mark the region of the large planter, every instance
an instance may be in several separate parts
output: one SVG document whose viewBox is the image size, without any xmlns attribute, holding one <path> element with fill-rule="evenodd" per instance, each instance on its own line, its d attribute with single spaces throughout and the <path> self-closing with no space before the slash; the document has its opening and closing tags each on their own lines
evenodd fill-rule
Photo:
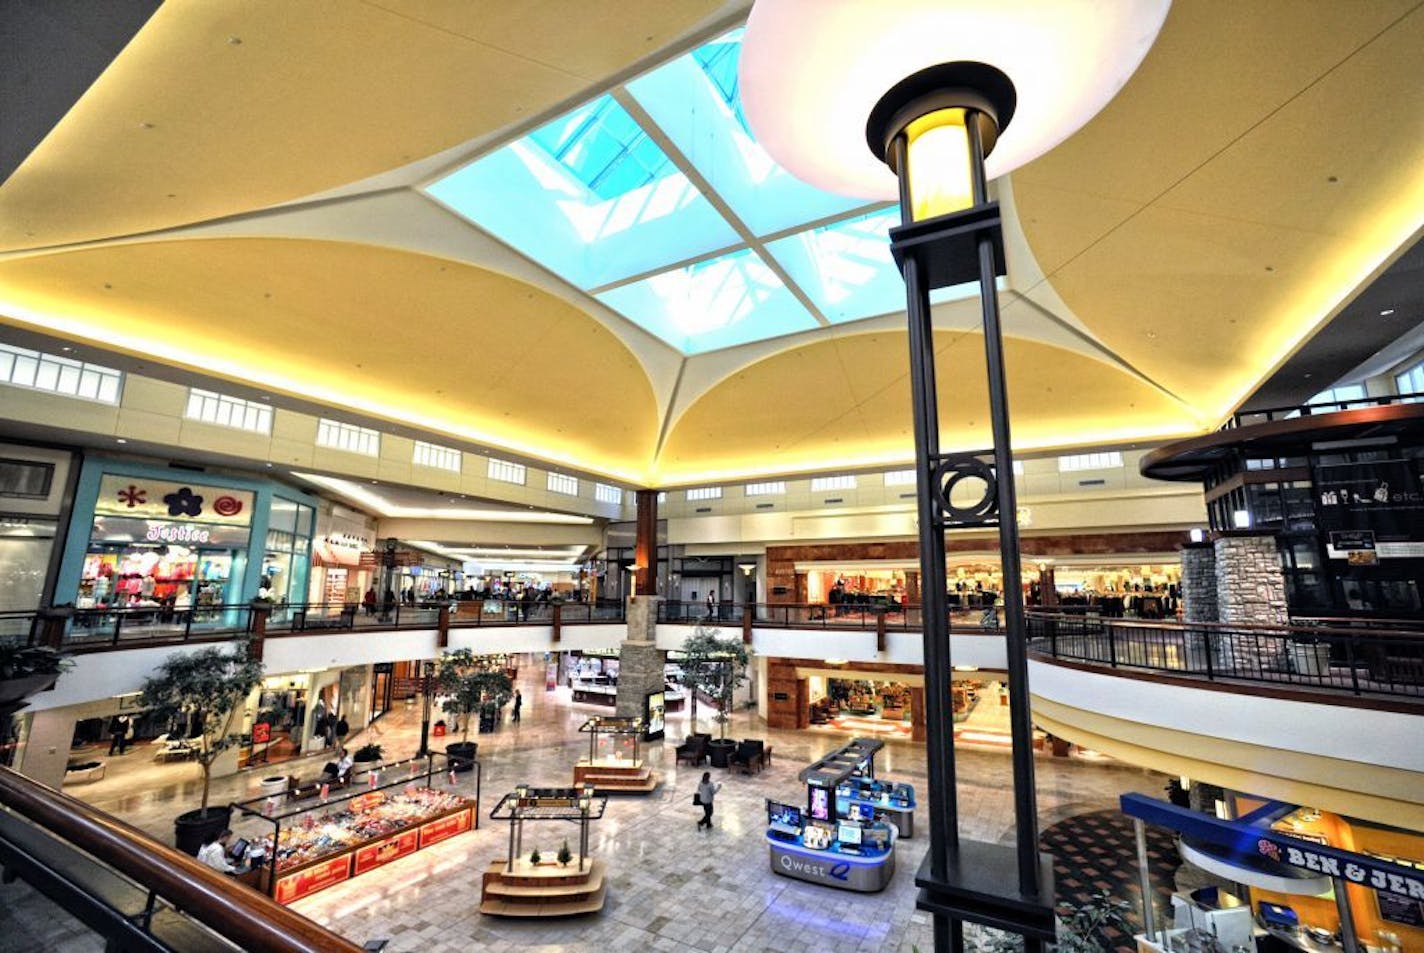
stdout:
<svg viewBox="0 0 1424 953">
<path fill-rule="evenodd" d="M 52 674 L 38 674 L 0 681 L 0 707 L 23 701 L 33 695 L 51 688 L 59 677 L 58 673 Z"/>
<path fill-rule="evenodd" d="M 209 835 L 215 835 L 228 828 L 231 818 L 231 806 L 224 805 L 215 807 L 210 806 L 205 813 L 200 810 L 187 812 L 175 818 L 175 845 L 179 850 L 192 856 L 196 856 L 200 848 Z"/>
<path fill-rule="evenodd" d="M 710 762 L 713 767 L 728 768 L 731 755 L 736 749 L 737 743 L 733 740 L 726 740 L 716 739 L 709 742 L 707 748 L 710 758 Z"/>
<path fill-rule="evenodd" d="M 472 771 L 476 758 L 478 742 L 452 742 L 446 746 L 446 751 L 452 771 L 461 772 Z"/>
</svg>

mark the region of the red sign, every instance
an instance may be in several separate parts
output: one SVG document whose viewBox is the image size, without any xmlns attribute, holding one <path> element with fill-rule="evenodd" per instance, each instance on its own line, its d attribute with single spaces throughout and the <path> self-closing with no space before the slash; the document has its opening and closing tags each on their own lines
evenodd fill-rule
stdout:
<svg viewBox="0 0 1424 953">
<path fill-rule="evenodd" d="M 420 847 L 424 848 L 471 829 L 471 809 L 466 809 L 455 814 L 427 823 L 420 828 Z"/>
<path fill-rule="evenodd" d="M 230 495 L 223 495 L 218 497 L 213 504 L 213 510 L 220 515 L 226 517 L 231 517 L 236 515 L 241 512 L 243 505 L 242 501 Z"/>
<path fill-rule="evenodd" d="M 387 839 L 358 849 L 354 855 L 354 875 L 358 875 L 415 852 L 419 846 L 418 830 L 410 829 Z"/>
<path fill-rule="evenodd" d="M 270 742 L 271 736 L 271 725 L 268 723 L 255 723 L 252 729 L 252 744 L 261 744 Z"/>
<path fill-rule="evenodd" d="M 278 903 L 287 904 L 346 880 L 351 876 L 351 854 L 344 854 L 338 857 L 316 864 L 297 873 L 278 880 L 276 885 L 275 898 Z"/>
</svg>

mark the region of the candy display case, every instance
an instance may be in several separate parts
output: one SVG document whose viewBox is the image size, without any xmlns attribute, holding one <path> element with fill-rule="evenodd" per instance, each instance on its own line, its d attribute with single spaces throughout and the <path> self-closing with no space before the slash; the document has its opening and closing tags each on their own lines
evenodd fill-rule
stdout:
<svg viewBox="0 0 1424 953">
<path fill-rule="evenodd" d="M 284 905 L 478 827 L 479 771 L 476 763 L 474 798 L 455 790 L 466 782 L 449 771 L 443 755 L 434 752 L 429 759 L 413 759 L 370 769 L 340 796 L 288 808 L 282 795 L 254 799 L 232 805 L 240 812 L 232 827 L 238 836 L 260 846 L 257 869 L 246 876 L 246 881 Z"/>
</svg>

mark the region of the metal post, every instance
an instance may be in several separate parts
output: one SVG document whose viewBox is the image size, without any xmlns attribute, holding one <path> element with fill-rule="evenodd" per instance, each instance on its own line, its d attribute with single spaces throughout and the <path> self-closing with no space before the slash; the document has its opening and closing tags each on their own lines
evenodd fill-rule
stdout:
<svg viewBox="0 0 1424 953">
<path fill-rule="evenodd" d="M 1006 657 L 1009 680 L 1011 730 L 1019 888 L 1024 895 L 1037 897 L 1039 889 L 1038 835 L 1030 705 L 1027 684 L 1026 632 L 1022 592 L 1016 497 L 1013 473 L 1007 386 L 997 293 L 994 249 L 991 237 L 982 233 L 978 240 L 981 307 L 984 330 L 994 460 L 997 476 L 999 536 L 1004 584 Z M 975 205 L 988 202 L 979 124 L 972 110 L 966 123 L 970 147 L 970 162 Z"/>
<path fill-rule="evenodd" d="M 922 279 L 919 263 L 912 257 L 906 259 L 901 272 L 906 286 L 913 419 L 916 452 L 918 536 L 922 584 L 923 650 L 926 685 L 925 704 L 931 874 L 938 881 L 947 879 L 949 854 L 958 849 L 957 800 L 952 731 L 946 709 L 950 668 L 944 535 L 937 521 L 934 501 L 935 459 L 939 453 L 938 405 L 935 375 L 933 331 L 928 282 Z M 941 953 L 963 950 L 962 923 L 944 913 L 933 913 L 935 949 Z M 899 135 L 890 147 L 896 154 L 892 167 L 903 169 L 906 158 L 906 139 Z M 906 225 L 912 220 L 906 177 L 900 176 L 902 219 Z"/>
<path fill-rule="evenodd" d="M 1360 947 L 1358 941 L 1352 907 L 1347 888 L 1347 882 L 1341 877 L 1331 877 L 1340 923 L 1340 932 L 1342 944 L 1345 953 L 1360 953 Z"/>
<path fill-rule="evenodd" d="M 424 757 L 429 755 L 429 733 L 431 720 L 432 702 L 432 672 L 433 662 L 425 659 L 422 663 L 422 685 L 423 701 L 420 745 L 415 757 Z"/>
<path fill-rule="evenodd" d="M 1133 819 L 1135 833 L 1139 882 L 1142 898 L 1142 916 L 1145 936 L 1151 939 L 1156 932 L 1155 915 L 1152 903 L 1145 829 L 1145 823 L 1139 818 Z"/>
</svg>

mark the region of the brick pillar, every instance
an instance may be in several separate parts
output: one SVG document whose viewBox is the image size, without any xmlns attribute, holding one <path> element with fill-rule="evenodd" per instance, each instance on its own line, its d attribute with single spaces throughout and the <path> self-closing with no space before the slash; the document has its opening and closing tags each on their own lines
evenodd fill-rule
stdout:
<svg viewBox="0 0 1424 953">
<path fill-rule="evenodd" d="M 552 633 L 551 642 L 556 643 L 561 642 L 562 616 L 562 603 L 555 602 L 552 606 Z"/>
<path fill-rule="evenodd" d="M 1214 541 L 1217 606 L 1220 621 L 1227 624 L 1264 625 L 1285 625 L 1288 621 L 1284 576 L 1274 534 L 1233 531 L 1220 534 Z M 1286 663 L 1284 640 L 1245 632 L 1228 635 L 1224 640 L 1222 661 L 1237 672 L 1284 671 Z"/>
<path fill-rule="evenodd" d="M 656 646 L 657 598 L 640 595 L 627 603 L 627 638 L 620 645 L 620 659 L 616 706 L 616 715 L 620 717 L 637 717 L 645 714 L 646 697 L 649 693 L 664 690 L 666 654 Z"/>
<path fill-rule="evenodd" d="M 1186 543 L 1180 548 L 1181 570 L 1181 593 L 1184 623 L 1215 623 L 1219 621 L 1217 596 L 1216 555 L 1214 542 Z M 1192 671 L 1207 672 L 1212 665 L 1221 661 L 1220 636 L 1207 628 L 1189 630 L 1185 637 L 1188 656 L 1187 663 Z"/>
<path fill-rule="evenodd" d="M 438 647 L 442 649 L 447 648 L 449 644 L 450 616 L 450 605 L 448 603 L 440 605 L 438 612 L 437 626 L 438 630 Z"/>
</svg>

